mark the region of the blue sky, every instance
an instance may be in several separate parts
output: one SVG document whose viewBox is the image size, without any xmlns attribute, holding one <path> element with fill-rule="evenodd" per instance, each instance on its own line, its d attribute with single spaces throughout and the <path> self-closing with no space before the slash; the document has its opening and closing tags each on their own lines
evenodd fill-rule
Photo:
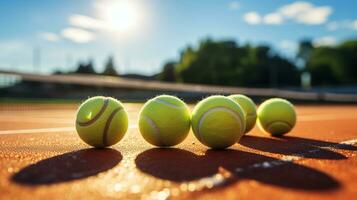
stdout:
<svg viewBox="0 0 357 200">
<path fill-rule="evenodd" d="M 276 50 L 287 56 L 292 56 L 296 49 L 297 42 L 303 38 L 309 38 L 313 40 L 315 45 L 335 45 L 344 40 L 357 37 L 357 1 L 320 0 L 308 1 L 294 1 L 272 0 L 267 1 L 249 0 L 135 0 L 128 1 L 122 0 L 38 0 L 34 1 L 22 0 L 0 1 L 0 69 L 42 73 L 49 73 L 57 69 L 64 71 L 74 70 L 78 61 L 94 60 L 96 71 L 101 71 L 105 60 L 110 55 L 114 56 L 117 68 L 122 73 L 128 73 L 153 74 L 159 72 L 165 62 L 179 57 L 180 51 L 188 45 L 196 46 L 200 40 L 209 37 L 216 39 L 235 39 L 238 43 L 269 44 Z M 33 49 L 38 49 L 41 53 L 40 68 L 33 69 Z"/>
</svg>

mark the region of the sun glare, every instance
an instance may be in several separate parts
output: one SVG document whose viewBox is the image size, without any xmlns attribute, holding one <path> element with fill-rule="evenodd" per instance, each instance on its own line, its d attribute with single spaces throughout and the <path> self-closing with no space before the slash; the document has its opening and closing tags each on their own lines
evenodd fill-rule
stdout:
<svg viewBox="0 0 357 200">
<path fill-rule="evenodd" d="M 139 21 L 139 9 L 137 5 L 132 1 L 126 0 L 121 0 L 119 1 L 109 1 L 99 6 L 99 11 L 101 16 L 106 23 L 112 28 L 116 30 L 123 31 L 127 31 L 134 28 L 138 25 Z"/>
</svg>

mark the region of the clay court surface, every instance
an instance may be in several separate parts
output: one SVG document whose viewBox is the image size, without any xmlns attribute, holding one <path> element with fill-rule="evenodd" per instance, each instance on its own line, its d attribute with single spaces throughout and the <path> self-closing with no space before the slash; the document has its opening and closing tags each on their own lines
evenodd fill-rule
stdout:
<svg viewBox="0 0 357 200">
<path fill-rule="evenodd" d="M 150 199 L 300 199 L 356 199 L 357 192 L 357 105 L 297 105 L 298 123 L 294 130 L 285 137 L 275 138 L 264 135 L 257 127 L 234 146 L 226 150 L 217 151 L 211 150 L 200 144 L 191 133 L 183 143 L 174 148 L 158 149 L 148 144 L 141 137 L 136 126 L 138 112 L 143 104 L 125 104 L 130 116 L 130 128 L 123 140 L 110 149 L 93 149 L 81 142 L 74 129 L 75 112 L 78 105 L 74 104 L 53 105 L 49 104 L 1 104 L 0 112 L 0 199 Z"/>
</svg>

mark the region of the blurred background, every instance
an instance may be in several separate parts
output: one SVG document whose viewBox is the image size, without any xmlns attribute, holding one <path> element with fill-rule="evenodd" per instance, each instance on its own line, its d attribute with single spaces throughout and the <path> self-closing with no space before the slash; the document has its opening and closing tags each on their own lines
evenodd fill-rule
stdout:
<svg viewBox="0 0 357 200">
<path fill-rule="evenodd" d="M 187 100 L 197 100 L 208 94 L 244 93 L 258 99 L 274 96 L 279 96 L 298 101 L 324 102 L 357 102 L 357 2 L 352 0 L 347 1 L 329 0 L 292 1 L 274 0 L 267 1 L 251 0 L 197 0 L 193 1 L 163 0 L 39 0 L 35 1 L 13 0 L 0 2 L 0 101 L 10 102 L 23 101 L 79 101 L 92 95 L 104 95 L 113 96 L 125 101 L 141 101 L 160 93 L 175 94 Z"/>
</svg>

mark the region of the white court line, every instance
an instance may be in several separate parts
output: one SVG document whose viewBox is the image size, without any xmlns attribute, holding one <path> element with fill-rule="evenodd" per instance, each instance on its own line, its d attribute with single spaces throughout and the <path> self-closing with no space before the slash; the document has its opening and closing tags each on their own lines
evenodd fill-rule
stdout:
<svg viewBox="0 0 357 200">
<path fill-rule="evenodd" d="M 14 122 L 23 123 L 44 123 L 63 124 L 73 124 L 73 120 L 63 119 L 59 119 L 55 117 L 38 117 L 24 118 L 16 116 L 8 117 L 4 116 L 0 116 L 0 121 L 3 123 L 10 123 Z"/>
<path fill-rule="evenodd" d="M 17 134 L 34 133 L 39 133 L 56 132 L 68 132 L 73 131 L 76 129 L 72 127 L 59 127 L 57 128 L 52 128 L 34 129 L 26 129 L 14 130 L 10 130 L 0 131 L 0 135 L 3 134 Z"/>
<path fill-rule="evenodd" d="M 0 131 L 0 135 L 3 134 L 19 134 L 36 133 L 41 133 L 58 132 L 70 132 L 75 131 L 75 128 L 73 127 L 55 127 L 57 128 L 52 128 L 34 129 L 28 129 L 12 130 L 8 130 Z M 137 128 L 137 125 L 131 125 L 130 124 L 129 129 L 133 129 Z"/>
</svg>

